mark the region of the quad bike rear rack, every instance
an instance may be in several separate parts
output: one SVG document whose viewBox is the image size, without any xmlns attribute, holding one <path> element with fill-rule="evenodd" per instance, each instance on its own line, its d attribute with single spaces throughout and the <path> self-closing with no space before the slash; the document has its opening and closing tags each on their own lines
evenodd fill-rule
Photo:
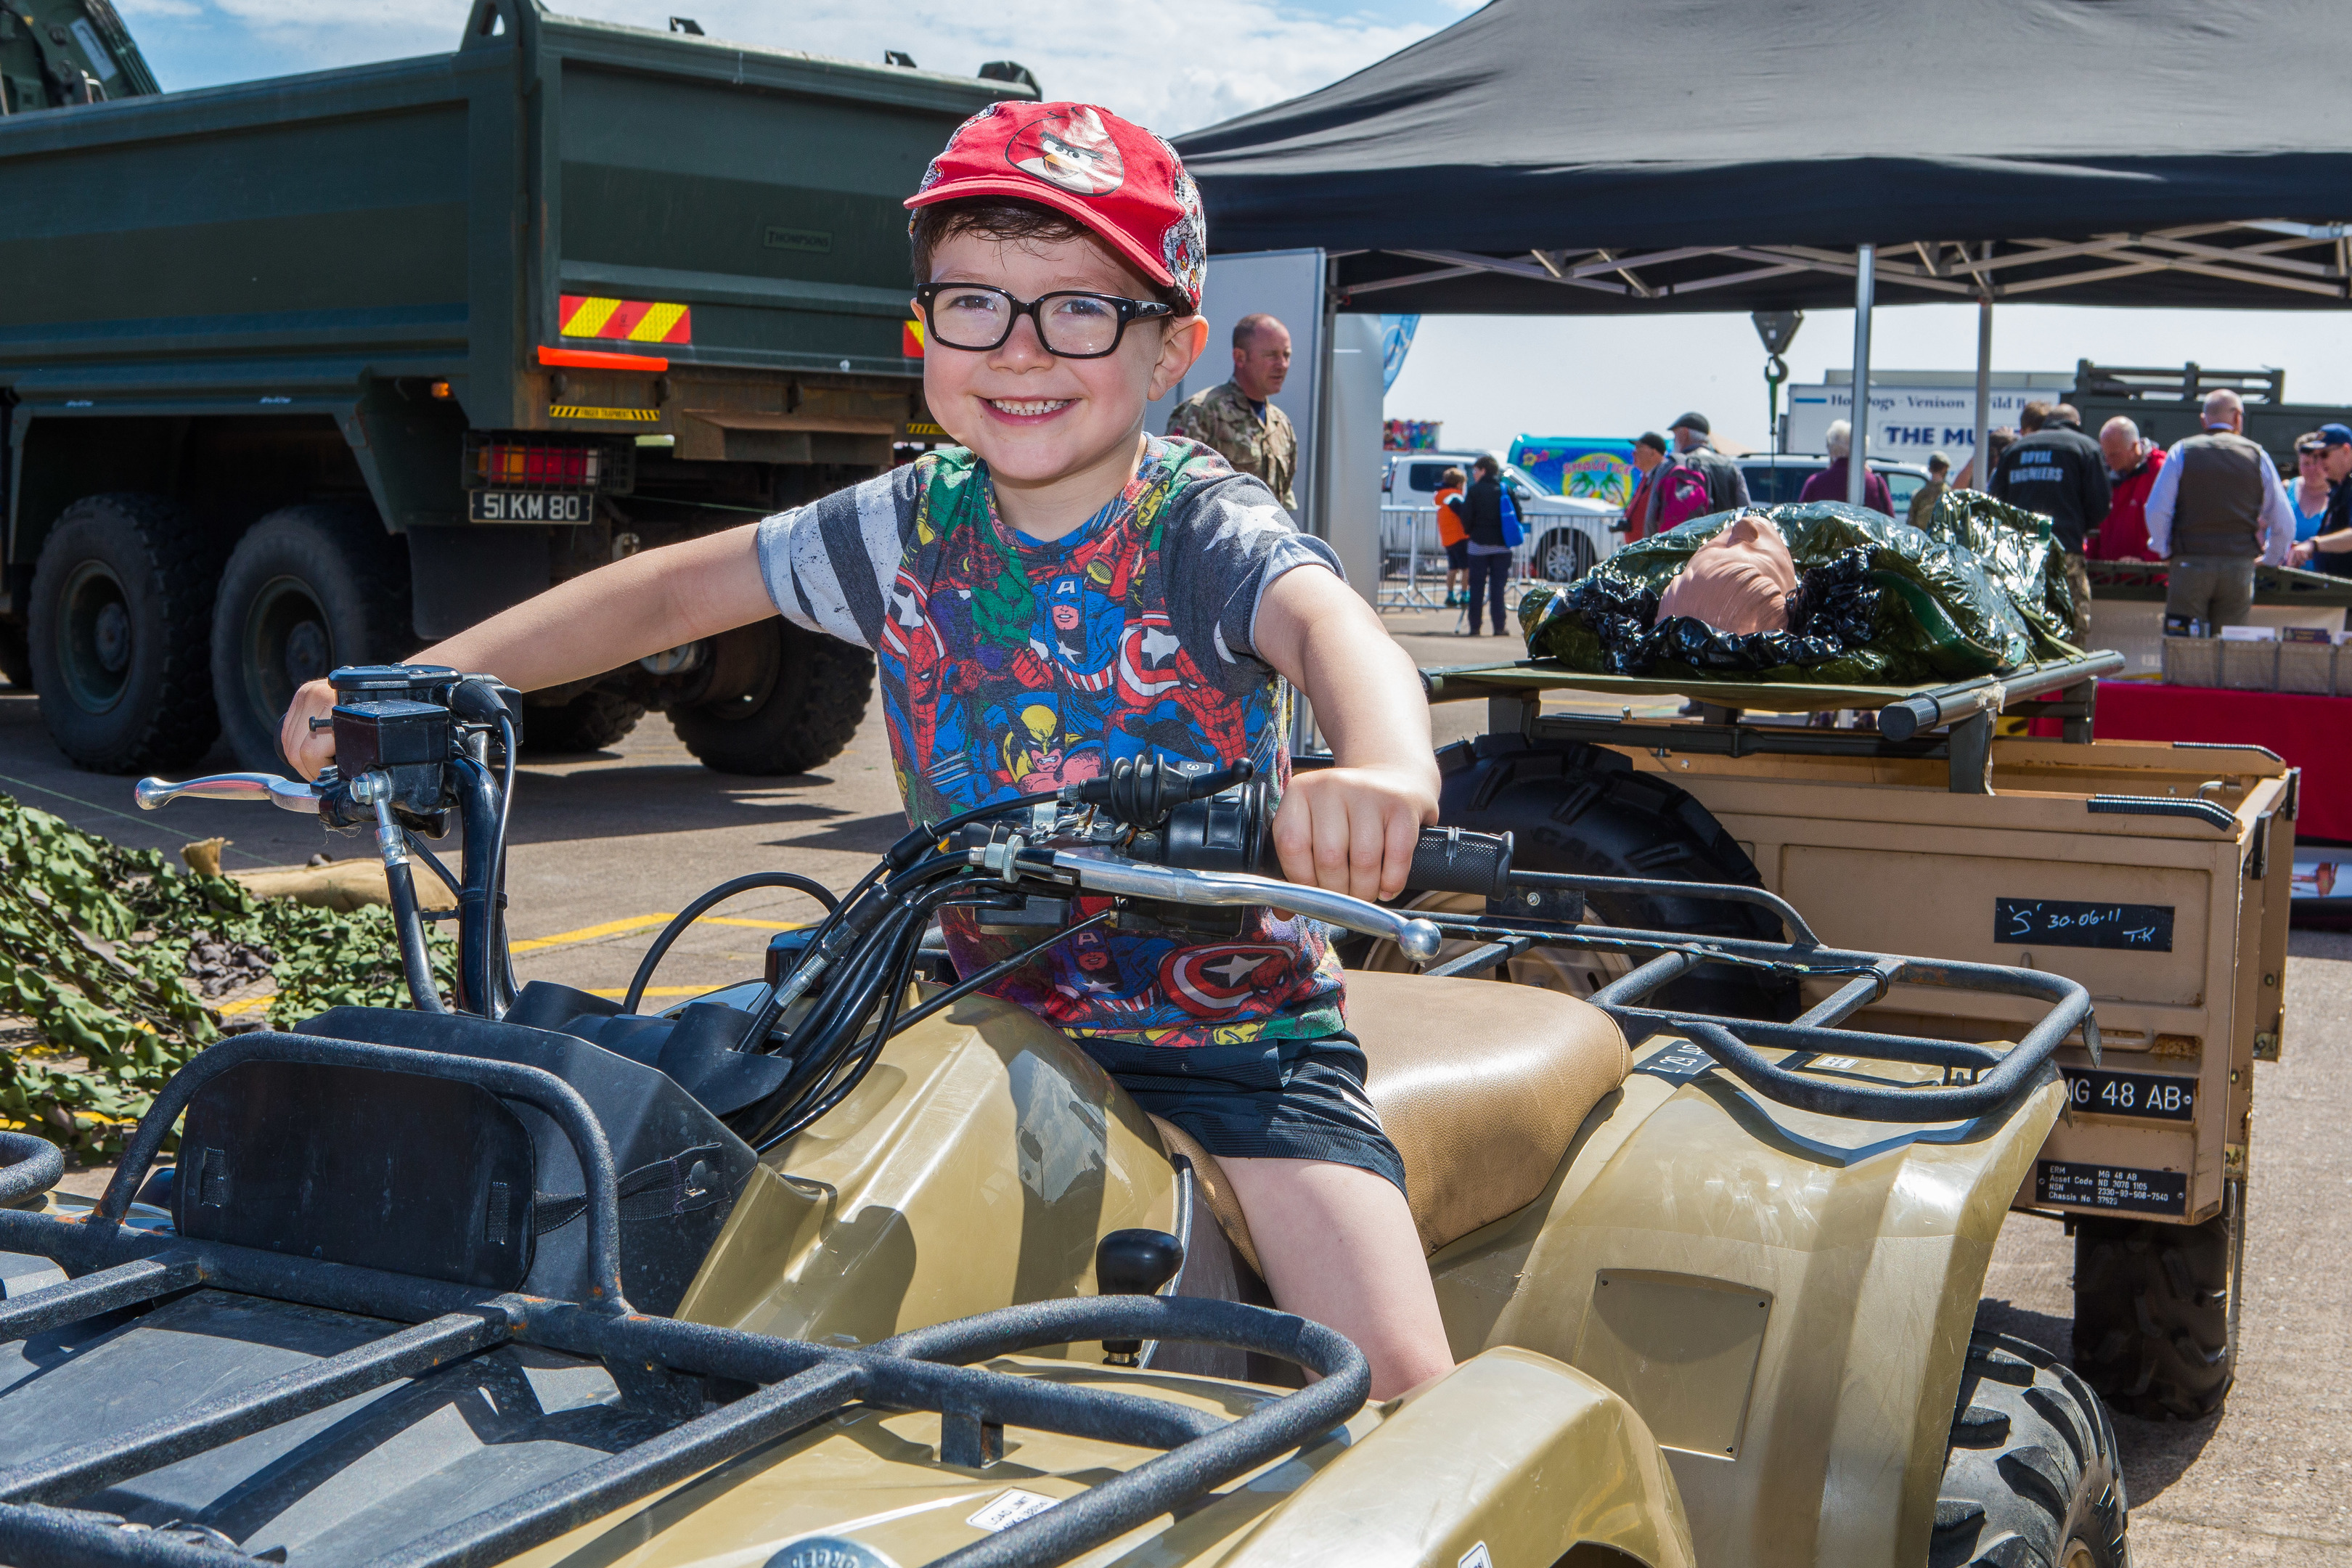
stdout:
<svg viewBox="0 0 2352 1568">
<path fill-rule="evenodd" d="M 941 1462 L 977 1468 L 1002 1455 L 1006 1424 L 1167 1451 L 937 1562 L 959 1568 L 1063 1562 L 1316 1438 L 1355 1415 L 1370 1391 L 1367 1360 L 1347 1339 L 1320 1325 L 1266 1309 L 1213 1300 L 1108 1295 L 1020 1305 L 917 1331 L 856 1351 L 635 1313 L 620 1290 L 618 1190 L 606 1135 L 575 1089 L 531 1066 L 326 1038 L 257 1032 L 222 1042 L 181 1068 L 157 1098 L 94 1212 L 71 1218 L 21 1209 L 63 1174 L 60 1152 L 37 1136 L 0 1133 L 0 1250 L 46 1257 L 73 1277 L 0 1303 L 0 1342 L 20 1340 L 98 1315 L 203 1289 L 261 1297 L 414 1325 L 290 1373 L 0 1472 L 0 1560 L 16 1568 L 217 1568 L 236 1549 L 68 1506 L 110 1486 L 502 1343 L 528 1344 L 603 1362 L 629 1406 L 666 1422 L 660 1434 L 395 1546 L 373 1562 L 415 1568 L 499 1563 L 856 1404 L 941 1415 Z M 581 1302 L 502 1292 L 174 1235 L 126 1224 L 131 1202 L 168 1131 L 205 1083 L 253 1061 L 315 1063 L 454 1078 L 541 1109 L 564 1131 L 586 1175 L 593 1288 Z M 1232 1421 L 1132 1394 L 996 1373 L 969 1364 L 1034 1348 L 1103 1339 L 1211 1343 L 1273 1356 L 1319 1373 L 1322 1380 Z"/>
<path fill-rule="evenodd" d="M 1946 761 L 1953 794 L 1988 794 L 1994 720 L 2003 715 L 2060 719 L 2065 742 L 2092 741 L 2097 680 L 2125 668 L 2123 655 L 2107 650 L 1941 686 L 1847 686 L 1794 682 L 1662 679 L 1573 671 L 1555 660 L 1524 659 L 1506 664 L 1439 668 L 1421 671 L 1431 703 L 1486 700 L 1491 731 L 1647 749 L 1670 742 L 1678 752 L 1740 757 L 1756 754 L 1886 757 Z M 1629 705 L 1622 721 L 1589 714 L 1540 715 L 1541 694 L 1556 688 L 1626 700 L 1683 695 L 1699 705 L 1698 723 L 1635 721 Z M 1839 730 L 1741 721 L 1747 713 L 1808 714 L 1846 710 L 1874 712 L 1875 730 Z"/>
</svg>

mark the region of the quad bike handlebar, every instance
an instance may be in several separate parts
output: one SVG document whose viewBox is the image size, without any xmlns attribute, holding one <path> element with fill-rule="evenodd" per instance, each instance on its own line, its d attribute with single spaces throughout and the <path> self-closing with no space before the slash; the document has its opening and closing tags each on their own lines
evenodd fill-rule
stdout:
<svg viewBox="0 0 2352 1568">
<path fill-rule="evenodd" d="M 1466 915 L 1392 909 L 1279 878 L 1271 780 L 1246 760 L 1219 772 L 1146 757 L 1049 795 L 984 805 L 908 833 L 808 932 L 748 1010 L 719 1009 L 723 1049 L 784 1059 L 772 1090 L 720 1114 L 762 1150 L 795 1134 L 852 1091 L 891 1037 L 1083 929 L 1115 922 L 1233 936 L 1248 907 L 1275 906 L 1392 944 L 1409 960 L 1442 973 L 1481 973 L 1539 947 L 1625 952 L 1636 967 L 1591 997 L 1636 1040 L 1672 1030 L 1703 1048 L 1711 1067 L 1778 1102 L 1838 1117 L 1912 1124 L 1984 1115 L 2042 1077 L 2058 1046 L 2078 1029 L 2095 1062 L 2100 1042 L 2087 992 L 2057 974 L 1829 948 L 1787 901 L 1759 887 L 1519 872 L 1510 837 L 1427 827 L 1415 844 L 1410 890 L 1480 895 L 1486 911 Z M 139 803 L 150 810 L 181 795 L 268 801 L 345 830 L 375 827 L 415 1005 L 439 1011 L 409 870 L 412 853 L 452 882 L 460 898 L 458 1011 L 501 1017 L 517 994 L 500 910 L 505 818 L 512 786 L 511 695 L 489 678 L 408 667 L 362 667 L 334 672 L 339 764 L 314 785 L 250 773 L 138 785 Z M 2010 1048 L 1852 1029 L 1847 1020 L 1902 983 L 2031 997 L 2048 1007 Z M 1017 910 L 1041 900 L 1045 942 L 905 1009 L 924 933 L 943 909 Z M 1584 892 L 1666 892 L 1765 906 L 1787 925 L 1787 942 L 1745 941 L 1593 924 L 1574 900 Z M 1701 964 L 1750 967 L 1790 979 L 1838 981 L 1827 997 L 1790 1022 L 1721 1017 L 1654 1005 L 1658 990 Z M 1942 1082 L 1917 1086 L 1832 1080 L 1804 1070 L 1807 1052 L 1939 1067 Z M 449 878 L 414 836 L 439 834 L 454 810 L 467 826 L 463 878 Z M 719 897 L 776 879 L 744 878 L 695 902 L 653 944 L 632 994 L 680 930 Z M 1447 939 L 1478 944 L 1448 963 L 1434 964 Z M 1078 898 L 1110 900 L 1111 907 L 1079 919 Z"/>
</svg>

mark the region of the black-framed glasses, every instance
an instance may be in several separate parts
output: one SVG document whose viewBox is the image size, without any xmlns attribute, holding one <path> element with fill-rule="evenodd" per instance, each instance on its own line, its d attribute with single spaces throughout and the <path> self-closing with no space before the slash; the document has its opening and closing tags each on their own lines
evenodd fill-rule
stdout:
<svg viewBox="0 0 2352 1568">
<path fill-rule="evenodd" d="M 1055 291 L 1025 302 L 1000 287 L 975 284 L 934 282 L 919 286 L 914 296 L 927 321 L 929 342 L 969 352 L 989 352 L 1005 343 L 1022 315 L 1032 317 L 1043 347 L 1057 357 L 1089 359 L 1108 356 L 1117 350 L 1129 323 L 1175 313 L 1169 304 L 1086 291 Z"/>
</svg>

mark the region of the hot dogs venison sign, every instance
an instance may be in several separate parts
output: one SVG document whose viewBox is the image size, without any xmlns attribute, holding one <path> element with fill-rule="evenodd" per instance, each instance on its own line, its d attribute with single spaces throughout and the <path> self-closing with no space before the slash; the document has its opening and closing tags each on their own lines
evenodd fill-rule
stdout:
<svg viewBox="0 0 2352 1568">
<path fill-rule="evenodd" d="M 1995 900 L 1994 942 L 2005 945 L 2027 944 L 2167 952 L 2172 952 L 2173 906 L 1997 897 Z"/>
</svg>

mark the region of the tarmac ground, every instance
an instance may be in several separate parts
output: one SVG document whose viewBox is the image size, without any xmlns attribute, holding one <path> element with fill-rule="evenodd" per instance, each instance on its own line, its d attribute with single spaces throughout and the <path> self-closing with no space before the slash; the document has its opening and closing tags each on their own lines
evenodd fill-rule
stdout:
<svg viewBox="0 0 2352 1568">
<path fill-rule="evenodd" d="M 2201 1421 L 2154 1423 L 2117 1416 L 2138 1568 L 2247 1563 L 2352 1568 L 2352 1158 L 2346 1147 L 2352 1119 L 2352 934 L 2298 930 L 2290 949 L 2285 1059 L 2258 1068 L 2239 1377 L 2224 1410 Z M 772 779 L 729 777 L 701 768 L 656 713 L 609 752 L 525 763 L 511 810 L 510 914 L 520 974 L 619 994 L 656 929 L 696 893 L 751 868 L 789 868 L 846 887 L 903 828 L 878 710 L 871 710 L 852 744 L 819 773 Z M 0 684 L 0 791 L 128 845 L 167 850 L 215 834 L 230 839 L 225 868 L 249 869 L 369 853 L 364 838 L 332 837 L 309 820 L 261 805 L 186 800 L 153 816 L 134 809 L 128 781 L 75 771 L 47 740 L 34 698 Z M 2067 1354 L 2070 1349 L 2072 1242 L 2053 1222 L 2013 1215 L 1995 1252 L 1979 1321 Z M 684 935 L 655 979 L 653 995 L 676 997 L 758 974 L 769 934 L 814 913 L 801 896 L 762 890 L 730 902 Z M 1517 658 L 1517 639 L 1454 637 L 1450 611 L 1393 616 L 1391 629 L 1423 666 Z M 1440 743 L 1483 729 L 1481 706 L 1465 703 L 1435 712 Z M 95 1191 L 105 1173 L 83 1171 L 68 1184 Z M 235 767 L 219 751 L 196 773 Z"/>
</svg>

